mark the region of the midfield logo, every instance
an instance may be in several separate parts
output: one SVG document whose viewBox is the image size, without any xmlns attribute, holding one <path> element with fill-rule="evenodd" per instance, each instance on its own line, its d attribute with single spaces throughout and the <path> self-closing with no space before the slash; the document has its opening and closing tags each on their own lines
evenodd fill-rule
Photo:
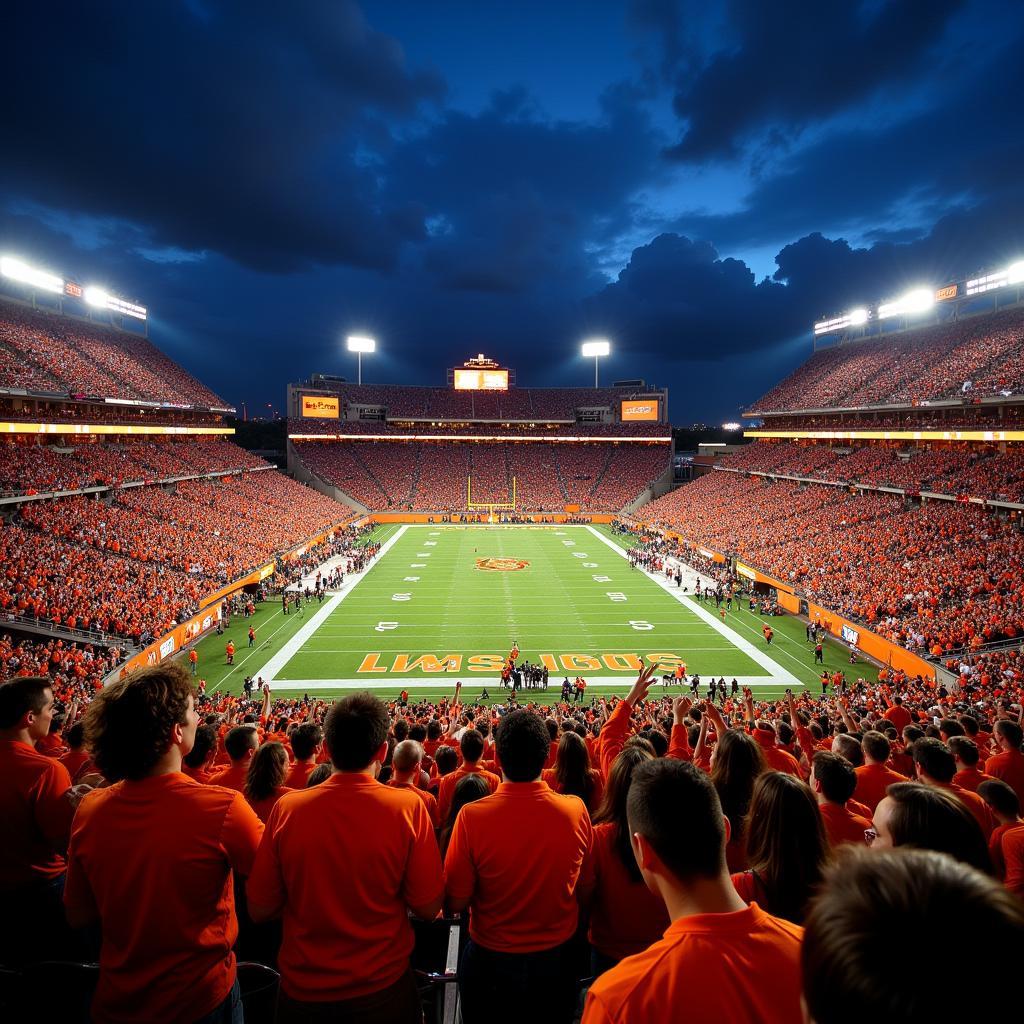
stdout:
<svg viewBox="0 0 1024 1024">
<path fill-rule="evenodd" d="M 480 570 L 491 571 L 500 571 L 505 572 L 521 570 L 529 566 L 530 562 L 527 560 L 512 558 L 478 558 L 475 562 L 476 568 Z"/>
</svg>

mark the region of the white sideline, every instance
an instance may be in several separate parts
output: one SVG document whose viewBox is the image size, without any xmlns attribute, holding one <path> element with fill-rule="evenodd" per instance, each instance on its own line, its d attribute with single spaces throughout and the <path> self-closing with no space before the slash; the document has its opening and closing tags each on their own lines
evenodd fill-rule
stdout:
<svg viewBox="0 0 1024 1024">
<path fill-rule="evenodd" d="M 453 689 L 455 681 L 461 680 L 466 693 L 479 688 L 489 688 L 492 697 L 510 692 L 498 685 L 496 672 L 482 673 L 459 673 L 445 672 L 433 679 L 407 678 L 393 674 L 386 678 L 294 680 L 277 680 L 272 686 L 273 691 L 307 691 L 329 689 L 375 690 L 380 689 Z M 636 674 L 627 676 L 597 677 L 592 683 L 588 678 L 587 691 L 628 686 L 636 681 Z M 520 688 L 517 697 L 522 702 L 528 701 L 534 694 L 559 693 L 561 675 L 573 677 L 574 673 L 551 674 L 548 690 Z M 778 679 L 762 676 L 736 676 L 737 682 L 742 686 L 756 687 L 777 685 Z M 687 695 L 691 693 L 688 681 L 680 686 L 673 683 L 666 693 Z M 700 697 L 705 698 L 709 676 L 700 680 Z M 662 694 L 660 676 L 650 690 L 652 695 Z M 727 686 L 731 681 L 731 677 L 726 677 Z"/>
<path fill-rule="evenodd" d="M 802 689 L 803 685 L 793 674 L 783 668 L 764 652 L 759 650 L 711 613 L 697 604 L 688 601 L 684 593 L 663 576 L 649 572 L 638 565 L 636 570 L 641 572 L 656 583 L 671 596 L 746 654 L 753 660 L 771 673 L 771 681 L 777 684 L 784 684 Z M 628 561 L 628 555 L 626 551 L 591 526 L 582 527 Z"/>
<path fill-rule="evenodd" d="M 359 573 L 350 574 L 340 590 L 329 597 L 313 616 L 259 669 L 252 673 L 253 677 L 261 677 L 274 688 L 278 688 L 276 676 L 338 606 L 367 575 L 409 527 L 403 526 L 383 544 L 378 554 L 366 569 Z"/>
</svg>

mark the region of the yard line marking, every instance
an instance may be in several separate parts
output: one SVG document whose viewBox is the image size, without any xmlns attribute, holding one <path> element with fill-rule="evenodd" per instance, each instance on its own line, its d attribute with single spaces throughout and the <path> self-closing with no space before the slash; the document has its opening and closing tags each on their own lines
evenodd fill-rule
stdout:
<svg viewBox="0 0 1024 1024">
<path fill-rule="evenodd" d="M 382 545 L 377 556 L 362 573 L 350 574 L 340 591 L 332 595 L 309 621 L 303 626 L 257 671 L 252 673 L 255 676 L 263 676 L 272 686 L 277 675 L 334 610 L 377 565 L 390 548 L 399 540 L 405 531 L 403 526 Z"/>
<path fill-rule="evenodd" d="M 637 566 L 637 571 L 641 572 L 677 601 L 700 618 L 718 633 L 730 640 L 732 644 L 772 674 L 776 682 L 803 687 L 800 681 L 792 674 L 708 611 L 687 600 L 687 595 L 666 579 Z M 628 558 L 626 551 L 591 526 L 586 526 L 587 530 L 617 553 L 624 559 Z"/>
</svg>

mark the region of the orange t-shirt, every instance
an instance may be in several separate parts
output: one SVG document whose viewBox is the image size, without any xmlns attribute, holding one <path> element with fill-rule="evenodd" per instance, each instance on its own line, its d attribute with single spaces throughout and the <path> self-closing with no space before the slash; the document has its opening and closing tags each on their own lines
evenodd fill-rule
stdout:
<svg viewBox="0 0 1024 1024">
<path fill-rule="evenodd" d="M 669 924 L 669 917 L 663 901 L 648 889 L 644 882 L 635 880 L 623 863 L 615 847 L 617 825 L 611 822 L 593 826 L 594 892 L 590 907 L 589 942 L 603 954 L 618 959 L 640 952 L 659 939 Z"/>
<path fill-rule="evenodd" d="M 963 768 L 955 774 L 952 781 L 954 785 L 966 790 L 976 793 L 979 785 L 992 777 L 981 771 L 976 766 Z"/>
<path fill-rule="evenodd" d="M 17 740 L 0 740 L 0 820 L 3 824 L 4 838 L 0 845 L 0 891 L 55 878 L 63 873 L 66 865 L 62 852 L 66 847 L 74 811 L 65 794 L 71 786 L 71 779 L 64 765 Z"/>
<path fill-rule="evenodd" d="M 575 893 L 578 885 L 588 890 L 592 884 L 592 828 L 587 810 L 579 798 L 557 795 L 542 781 L 524 783 L 502 782 L 494 795 L 464 806 L 457 817 L 445 860 L 445 879 L 449 899 L 470 899 L 470 937 L 479 945 L 496 952 L 524 953 L 550 949 L 567 941 L 575 933 L 578 913 Z"/>
<path fill-rule="evenodd" d="M 336 772 L 319 786 L 288 794 L 273 808 L 247 889 L 251 907 L 279 909 L 283 916 L 283 939 L 278 961 L 283 990 L 293 999 L 308 1001 L 336 1001 L 366 996 L 396 983 L 407 969 L 414 942 L 406 907 L 426 906 L 440 898 L 443 888 L 440 858 L 426 806 L 415 794 L 384 785 L 364 774 Z"/>
<path fill-rule="evenodd" d="M 857 779 L 854 795 L 855 799 L 867 806 L 872 814 L 886 794 L 889 785 L 909 781 L 906 777 L 881 764 L 868 764 L 854 768 Z"/>
<path fill-rule="evenodd" d="M 293 787 L 283 785 L 275 788 L 270 795 L 260 800 L 253 801 L 246 797 L 247 801 L 262 822 L 266 824 L 269 819 L 270 814 L 277 802 L 286 794 L 295 791 Z"/>
<path fill-rule="evenodd" d="M 291 767 L 284 781 L 283 785 L 291 789 L 302 789 L 306 788 L 309 776 L 316 765 L 311 763 L 296 761 Z"/>
<path fill-rule="evenodd" d="M 801 1024 L 801 1002 L 800 948 L 804 929 L 767 914 L 754 903 L 742 911 L 726 914 L 706 914 L 679 918 L 668 927 L 663 938 L 641 953 L 628 958 L 598 978 L 589 989 L 582 1024 L 626 1024 L 670 1019 L 670 1007 L 677 1007 L 688 1021 L 727 1021 L 731 1024 Z"/>
<path fill-rule="evenodd" d="M 70 911 L 81 917 L 97 916 L 103 925 L 99 982 L 92 1007 L 93 1019 L 101 1024 L 132 1024 L 141 1020 L 185 1024 L 205 1015 L 225 999 L 235 980 L 235 959 L 232 949 L 238 933 L 231 873 L 249 874 L 264 827 L 240 794 L 224 788 L 200 784 L 178 772 L 116 784 L 89 794 L 79 807 L 73 823 L 64 900 Z"/>
<path fill-rule="evenodd" d="M 84 774 L 83 769 L 87 767 L 91 767 L 91 757 L 85 749 L 81 748 L 76 750 L 71 750 L 58 759 L 67 770 L 71 779 L 74 780 L 80 773 Z"/>
<path fill-rule="evenodd" d="M 240 793 L 244 792 L 250 760 L 235 762 L 231 762 L 229 767 L 214 773 L 210 776 L 209 784 L 232 789 Z"/>
<path fill-rule="evenodd" d="M 1001 843 L 1002 854 L 1006 869 L 1004 884 L 1009 891 L 1024 898 L 1024 827 L 1009 830 L 1003 835 Z"/>
<path fill-rule="evenodd" d="M 450 811 L 456 785 L 468 774 L 478 774 L 487 782 L 491 795 L 496 791 L 501 781 L 498 776 L 475 765 L 463 764 L 453 772 L 441 778 L 439 785 L 437 800 L 439 821 L 446 824 Z"/>
<path fill-rule="evenodd" d="M 412 792 L 422 800 L 427 809 L 430 819 L 432 825 L 435 829 L 440 827 L 440 821 L 437 801 L 433 794 L 409 783 L 400 783 L 393 781 L 389 781 L 386 785 L 396 788 Z"/>
<path fill-rule="evenodd" d="M 1024 806 L 1024 755 L 1019 751 L 1012 750 L 992 755 L 985 763 L 985 774 L 1005 782 L 1014 789 L 1022 806 Z"/>
<path fill-rule="evenodd" d="M 887 709 L 883 716 L 886 720 L 892 724 L 901 735 L 903 729 L 913 721 L 913 719 L 909 711 L 902 705 L 893 705 Z"/>
<path fill-rule="evenodd" d="M 858 845 L 865 845 L 865 831 L 872 826 L 869 819 L 855 813 L 847 806 L 843 806 L 833 803 L 821 803 L 819 808 L 830 845 L 834 848 L 846 843 Z"/>
</svg>

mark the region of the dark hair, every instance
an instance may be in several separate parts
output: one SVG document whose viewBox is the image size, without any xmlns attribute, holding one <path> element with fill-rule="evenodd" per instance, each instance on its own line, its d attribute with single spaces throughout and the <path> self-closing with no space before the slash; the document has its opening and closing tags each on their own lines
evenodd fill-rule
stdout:
<svg viewBox="0 0 1024 1024">
<path fill-rule="evenodd" d="M 872 730 L 865 733 L 861 742 L 863 750 L 875 762 L 884 764 L 889 759 L 891 752 L 891 745 L 885 734 Z"/>
<path fill-rule="evenodd" d="M 578 796 L 590 810 L 595 790 L 595 783 L 591 767 L 589 752 L 583 739 L 574 732 L 567 732 L 559 739 L 555 769 L 555 779 L 561 794 Z"/>
<path fill-rule="evenodd" d="M 963 736 L 965 733 L 963 726 L 956 720 L 948 718 L 940 719 L 939 726 L 940 731 L 948 737 Z"/>
<path fill-rule="evenodd" d="M 978 786 L 977 793 L 993 810 L 1002 815 L 1016 819 L 1020 814 L 1020 801 L 1015 790 L 1004 781 L 997 779 L 987 779 Z"/>
<path fill-rule="evenodd" d="M 52 698 L 52 681 L 46 677 L 25 676 L 11 678 L 0 685 L 0 729 L 10 729 L 15 728 L 26 713 L 39 714 L 49 701 L 45 692 L 49 690 Z"/>
<path fill-rule="evenodd" d="M 348 696 L 337 702 L 328 711 L 324 726 L 326 744 L 333 764 L 340 771 L 360 771 L 366 769 L 387 739 L 389 718 L 386 706 L 379 699 L 368 693 L 357 693 Z"/>
<path fill-rule="evenodd" d="M 434 761 L 440 775 L 442 776 L 450 773 L 456 769 L 458 765 L 458 755 L 454 748 L 444 745 L 437 748 L 434 757 Z"/>
<path fill-rule="evenodd" d="M 319 725 L 309 722 L 305 722 L 294 728 L 289 738 L 295 759 L 303 761 L 308 759 L 314 755 L 317 747 L 323 740 L 323 731 Z"/>
<path fill-rule="evenodd" d="M 435 718 L 428 723 L 426 729 L 427 737 L 432 740 L 436 740 L 440 738 L 442 734 L 442 727 L 440 721 Z"/>
<path fill-rule="evenodd" d="M 497 731 L 496 740 L 497 751 L 502 770 L 509 781 L 516 782 L 534 781 L 540 776 L 549 755 L 551 739 L 545 722 L 526 708 L 510 712 L 502 719 Z"/>
<path fill-rule="evenodd" d="M 402 717 L 395 721 L 392 729 L 392 733 L 396 742 L 400 742 L 408 737 L 409 729 L 409 723 Z"/>
<path fill-rule="evenodd" d="M 206 761 L 211 751 L 215 748 L 218 738 L 217 730 L 213 726 L 204 724 L 198 727 L 196 731 L 195 741 L 191 750 L 185 756 L 183 760 L 186 765 L 191 768 L 200 768 Z"/>
<path fill-rule="evenodd" d="M 956 772 L 955 760 L 948 746 L 939 739 L 924 737 L 913 743 L 912 754 L 915 765 L 920 766 L 927 776 L 941 783 L 947 783 L 951 781 Z"/>
<path fill-rule="evenodd" d="M 244 794 L 250 803 L 268 798 L 279 787 L 283 784 L 288 772 L 288 761 L 287 752 L 283 744 L 277 741 L 263 744 L 256 752 L 249 765 L 244 790 Z"/>
<path fill-rule="evenodd" d="M 409 730 L 408 738 L 416 741 L 422 744 L 427 737 L 427 729 L 422 723 L 416 723 L 411 726 Z"/>
<path fill-rule="evenodd" d="M 1004 719 L 998 719 L 995 724 L 993 731 L 1006 740 L 1014 749 L 1020 749 L 1022 742 L 1022 730 L 1019 725 L 1011 721 Z"/>
<path fill-rule="evenodd" d="M 657 757 L 664 757 L 667 753 L 669 744 L 668 739 L 661 730 L 653 728 L 649 728 L 642 731 L 640 735 L 650 743 Z"/>
<path fill-rule="evenodd" d="M 460 747 L 464 760 L 473 763 L 479 760 L 484 751 L 484 740 L 482 735 L 474 728 L 467 728 L 463 733 L 460 742 Z"/>
<path fill-rule="evenodd" d="M 907 846 L 938 851 L 946 854 L 987 874 L 992 874 L 992 866 L 985 838 L 977 821 L 965 805 L 951 793 L 937 787 L 914 782 L 890 784 L 886 795 L 895 801 L 890 826 L 894 847 Z"/>
<path fill-rule="evenodd" d="M 86 742 L 97 768 L 108 782 L 144 778 L 170 747 L 174 726 L 186 724 L 189 703 L 193 696 L 190 674 L 181 666 L 172 663 L 142 669 L 100 690 L 88 708 L 84 720 Z"/>
<path fill-rule="evenodd" d="M 820 782 L 822 792 L 827 800 L 844 805 L 853 795 L 857 782 L 857 776 L 853 767 L 847 759 L 829 751 L 818 751 L 813 755 L 812 766 L 815 780 Z"/>
<path fill-rule="evenodd" d="M 761 775 L 755 784 L 750 807 L 747 841 L 747 854 L 749 865 L 766 898 L 762 909 L 798 924 L 803 920 L 809 900 L 820 882 L 829 854 L 829 844 L 814 795 L 806 784 L 791 774 L 771 771 Z"/>
<path fill-rule="evenodd" d="M 226 753 L 232 761 L 237 760 L 245 756 L 248 751 L 256 748 L 259 744 L 259 738 L 256 728 L 251 725 L 240 725 L 230 729 L 225 736 L 224 743 Z"/>
<path fill-rule="evenodd" d="M 77 721 L 69 728 L 65 734 L 65 738 L 70 749 L 76 750 L 80 748 L 84 741 L 84 725 L 82 721 Z"/>
<path fill-rule="evenodd" d="M 463 776 L 456 784 L 453 791 L 452 800 L 447 820 L 444 824 L 439 840 L 440 854 L 444 858 L 459 812 L 465 805 L 490 795 L 490 788 L 486 781 L 479 773 L 471 772 Z"/>
<path fill-rule="evenodd" d="M 977 992 L 970 986 L 942 984 L 908 984 L 905 976 L 892 967 L 904 959 L 908 935 L 928 940 L 938 935 L 985 936 L 983 943 L 966 943 L 958 958 L 966 975 L 993 979 L 988 1006 L 996 1018 L 1010 1017 L 1017 1009 L 1018 997 L 1010 980 L 1017 975 L 1024 938 L 1024 906 L 994 881 L 936 852 L 897 850 L 876 851 L 847 847 L 826 874 L 825 883 L 808 916 L 801 950 L 803 989 L 809 1016 L 818 1024 L 845 1024 L 868 1021 L 931 1021 L 963 1019 L 977 1014 Z"/>
<path fill-rule="evenodd" d="M 333 773 L 333 768 L 331 764 L 327 763 L 322 763 L 315 766 L 308 776 L 306 782 L 305 788 L 313 788 L 319 785 L 328 779 Z"/>
<path fill-rule="evenodd" d="M 648 841 L 666 868 L 680 881 L 695 877 L 715 878 L 725 870 L 725 827 L 721 804 L 714 786 L 705 772 L 689 763 L 672 759 L 655 759 L 635 767 L 627 798 L 627 812 L 630 834 L 638 833 Z"/>
<path fill-rule="evenodd" d="M 594 824 L 612 823 L 615 827 L 614 849 L 634 882 L 642 882 L 642 877 L 632 850 L 627 813 L 627 799 L 634 771 L 640 765 L 653 759 L 652 753 L 638 745 L 626 745 L 615 758 L 609 770 L 602 801 L 593 818 Z"/>
<path fill-rule="evenodd" d="M 718 795 L 724 815 L 730 820 L 733 840 L 739 840 L 743 834 L 755 782 L 769 768 L 762 748 L 751 735 L 740 730 L 729 729 L 719 738 L 715 749 L 710 778 Z"/>
<path fill-rule="evenodd" d="M 960 734 L 950 736 L 949 743 L 949 748 L 955 759 L 960 759 L 968 768 L 977 765 L 979 758 L 978 746 L 972 739 Z"/>
</svg>

